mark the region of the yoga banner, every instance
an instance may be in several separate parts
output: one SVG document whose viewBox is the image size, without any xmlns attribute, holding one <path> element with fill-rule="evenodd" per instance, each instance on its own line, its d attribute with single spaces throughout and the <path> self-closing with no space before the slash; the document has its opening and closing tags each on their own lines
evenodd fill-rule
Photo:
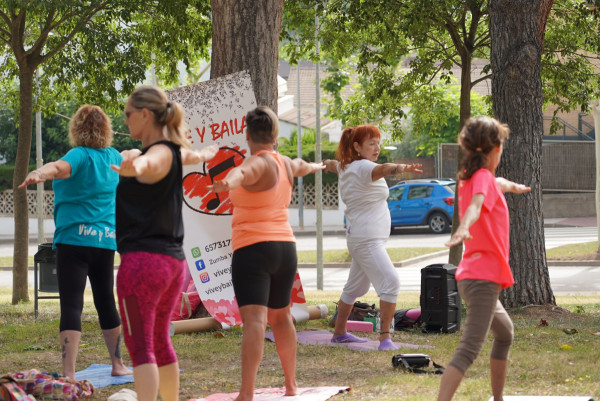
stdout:
<svg viewBox="0 0 600 401">
<path fill-rule="evenodd" d="M 231 280 L 231 261 L 232 257 L 231 236 L 231 226 L 233 207 L 227 192 L 216 194 L 205 188 L 216 180 L 224 178 L 229 170 L 241 164 L 250 154 L 246 140 L 245 123 L 246 113 L 257 106 L 249 74 L 243 71 L 194 85 L 175 89 L 168 92 L 170 99 L 183 105 L 189 133 L 188 137 L 194 150 L 213 144 L 219 145 L 219 151 L 213 159 L 202 164 L 184 167 L 183 190 L 184 194 L 183 218 L 185 227 L 184 250 L 189 270 L 202 302 L 210 314 L 225 327 L 242 324 Z M 292 312 L 297 322 L 309 319 L 305 300 L 298 274 L 292 294 Z"/>
</svg>

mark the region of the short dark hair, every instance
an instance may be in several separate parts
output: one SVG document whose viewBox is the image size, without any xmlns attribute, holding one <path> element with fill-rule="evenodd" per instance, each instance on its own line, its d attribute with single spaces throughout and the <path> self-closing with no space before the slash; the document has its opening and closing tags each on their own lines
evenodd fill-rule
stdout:
<svg viewBox="0 0 600 401">
<path fill-rule="evenodd" d="M 279 123 L 277 115 L 268 106 L 260 106 L 250 111 L 246 114 L 246 120 L 247 132 L 253 142 L 264 144 L 273 142 L 278 138 L 279 132 Z"/>
</svg>

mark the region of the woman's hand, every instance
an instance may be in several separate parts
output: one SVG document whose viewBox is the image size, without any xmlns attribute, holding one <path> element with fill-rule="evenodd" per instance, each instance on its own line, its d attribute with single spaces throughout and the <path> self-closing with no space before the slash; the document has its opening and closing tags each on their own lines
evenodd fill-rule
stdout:
<svg viewBox="0 0 600 401">
<path fill-rule="evenodd" d="M 420 174 L 424 173 L 423 172 L 421 163 L 411 163 L 413 164 L 409 164 L 401 165 L 404 167 L 401 172 L 412 172 Z"/>
<path fill-rule="evenodd" d="M 531 191 L 531 188 L 523 184 L 519 184 L 515 183 L 513 188 L 510 192 L 517 194 L 519 194 L 526 193 Z"/>
<path fill-rule="evenodd" d="M 212 191 L 212 192 L 217 193 L 228 191 L 231 189 L 230 184 L 225 180 L 216 180 L 218 181 L 214 181 L 212 185 L 207 185 L 207 188 Z"/>
<path fill-rule="evenodd" d="M 452 247 L 459 244 L 464 241 L 473 239 L 468 229 L 459 225 L 458 229 L 455 232 L 451 237 L 444 245 L 448 247 Z"/>
<path fill-rule="evenodd" d="M 111 169 L 115 171 L 120 175 L 126 177 L 137 177 L 141 175 L 143 171 L 144 163 L 147 167 L 148 162 L 147 158 L 143 156 L 139 156 L 137 157 L 123 160 L 120 166 L 114 165 L 110 165 Z"/>
<path fill-rule="evenodd" d="M 125 150 L 121 152 L 121 156 L 122 156 L 124 161 L 127 160 L 132 160 L 140 156 L 141 154 L 141 150 L 137 149 L 128 149 L 130 150 Z"/>
<path fill-rule="evenodd" d="M 200 162 L 207 161 L 211 159 L 217 154 L 219 150 L 219 146 L 217 144 L 214 144 L 207 146 L 195 152 L 199 160 L 198 162 Z"/>
<path fill-rule="evenodd" d="M 521 194 L 530 192 L 531 188 L 523 184 L 516 183 L 506 179 L 502 177 L 496 177 L 496 181 L 499 187 L 503 193 L 510 192 L 510 193 Z"/>
<path fill-rule="evenodd" d="M 23 182 L 17 187 L 20 189 L 27 187 L 29 185 L 40 183 L 42 183 L 46 181 L 45 175 L 37 170 L 33 170 L 28 174 Z"/>
<path fill-rule="evenodd" d="M 311 162 L 309 163 L 308 163 L 311 169 L 312 173 L 314 173 L 320 170 L 323 170 L 327 167 L 326 166 L 323 162 L 319 163 Z"/>
</svg>

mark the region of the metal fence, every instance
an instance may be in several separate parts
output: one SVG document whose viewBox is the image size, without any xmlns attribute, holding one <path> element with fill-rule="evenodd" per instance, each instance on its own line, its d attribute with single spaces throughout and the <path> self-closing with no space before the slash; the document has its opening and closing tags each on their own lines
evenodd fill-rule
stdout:
<svg viewBox="0 0 600 401">
<path fill-rule="evenodd" d="M 544 141 L 542 147 L 542 187 L 544 191 L 594 192 L 596 184 L 596 168 L 595 143 L 591 141 L 570 141 Z M 438 178 L 455 177 L 457 168 L 458 144 L 440 144 L 438 148 L 438 155 L 436 165 L 437 169 L 436 173 Z"/>
<path fill-rule="evenodd" d="M 339 208 L 338 183 L 323 183 L 323 191 L 322 198 L 324 210 L 334 210 Z M 14 214 L 14 199 L 12 190 L 0 191 L 0 217 L 12 217 Z M 314 183 L 303 183 L 303 203 L 305 208 L 315 208 L 315 187 Z M 53 191 L 44 191 L 44 218 L 53 218 L 54 196 Z M 27 191 L 27 196 L 29 217 L 33 218 L 37 217 L 37 190 Z M 298 207 L 298 189 L 296 185 L 294 185 L 290 207 Z"/>
</svg>

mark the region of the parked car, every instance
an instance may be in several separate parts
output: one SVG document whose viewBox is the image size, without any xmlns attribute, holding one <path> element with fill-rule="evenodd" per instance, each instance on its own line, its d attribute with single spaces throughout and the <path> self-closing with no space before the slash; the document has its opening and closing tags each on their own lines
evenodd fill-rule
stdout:
<svg viewBox="0 0 600 401">
<path fill-rule="evenodd" d="M 444 233 L 449 231 L 451 225 L 454 205 L 456 181 L 449 179 L 433 180 L 415 180 L 403 181 L 390 188 L 387 202 L 391 217 L 391 231 L 394 227 L 405 226 L 418 226 L 427 225 L 432 233 Z"/>
</svg>

